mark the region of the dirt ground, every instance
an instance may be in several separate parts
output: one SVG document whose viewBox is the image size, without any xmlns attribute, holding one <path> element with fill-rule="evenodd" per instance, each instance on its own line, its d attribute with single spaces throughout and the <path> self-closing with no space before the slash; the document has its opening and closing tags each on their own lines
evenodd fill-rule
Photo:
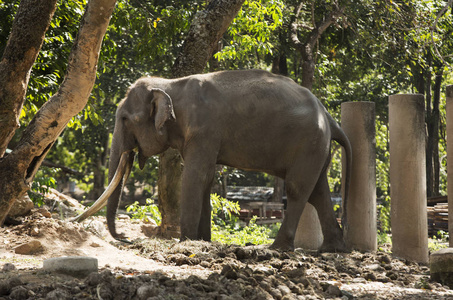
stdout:
<svg viewBox="0 0 453 300">
<path fill-rule="evenodd" d="M 34 213 L 22 219 L 22 224 L 0 228 L 0 299 L 223 299 L 418 299 L 453 299 L 453 290 L 430 281 L 428 267 L 392 257 L 389 252 L 364 253 L 354 252 L 347 254 L 325 253 L 321 254 L 297 249 L 293 252 L 281 252 L 269 250 L 267 246 L 227 246 L 215 243 L 189 241 L 181 243 L 175 240 L 165 240 L 145 237 L 141 230 L 142 223 L 126 218 L 117 221 L 119 232 L 126 232 L 134 244 L 123 244 L 112 239 L 107 232 L 104 217 L 93 217 L 81 224 L 76 224 L 50 217 L 34 211 Z M 91 274 L 85 278 L 75 278 L 65 275 L 52 274 L 42 270 L 43 260 L 62 256 L 88 256 L 98 258 L 100 272 Z M 24 255 L 15 253 L 15 247 L 33 240 L 39 241 L 42 246 L 36 254 Z"/>
</svg>

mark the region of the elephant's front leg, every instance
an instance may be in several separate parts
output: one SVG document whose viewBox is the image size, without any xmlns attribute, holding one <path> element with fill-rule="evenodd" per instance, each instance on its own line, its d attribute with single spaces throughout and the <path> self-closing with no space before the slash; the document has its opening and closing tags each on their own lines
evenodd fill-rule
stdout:
<svg viewBox="0 0 453 300">
<path fill-rule="evenodd" d="M 215 159 L 209 159 L 209 155 L 201 155 L 185 155 L 184 162 L 184 168 L 182 181 L 181 204 L 181 240 L 189 239 L 196 240 L 202 239 L 209 241 L 211 236 L 211 218 L 210 197 L 209 199 L 211 185 L 215 174 Z"/>
</svg>

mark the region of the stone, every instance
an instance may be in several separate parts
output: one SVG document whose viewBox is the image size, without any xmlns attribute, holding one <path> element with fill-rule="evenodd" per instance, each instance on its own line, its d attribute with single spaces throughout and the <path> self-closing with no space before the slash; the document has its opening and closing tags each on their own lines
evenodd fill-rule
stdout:
<svg viewBox="0 0 453 300">
<path fill-rule="evenodd" d="M 453 286 L 453 248 L 445 248 L 430 254 L 430 273 L 432 281 L 440 282 L 441 284 L 449 286 L 451 289 Z"/>
<path fill-rule="evenodd" d="M 154 237 L 159 234 L 159 231 L 160 227 L 156 225 L 150 224 L 145 224 L 141 225 L 141 230 L 146 237 Z"/>
<path fill-rule="evenodd" d="M 18 299 L 16 300 L 23 299 L 28 299 L 29 297 L 29 291 L 26 287 L 22 286 L 18 286 L 13 288 L 9 296 L 10 299 Z"/>
<path fill-rule="evenodd" d="M 38 209 L 37 212 L 46 218 L 51 218 L 52 216 L 51 214 L 46 208 L 42 207 Z"/>
<path fill-rule="evenodd" d="M 98 272 L 98 261 L 96 258 L 79 256 L 69 256 L 67 257 L 61 257 L 51 258 L 43 261 L 43 269 L 46 271 L 64 274 L 79 278 L 82 278 L 87 276 L 93 272 Z"/>
<path fill-rule="evenodd" d="M 130 217 L 128 215 L 124 214 L 118 214 L 117 218 L 120 220 L 126 220 L 126 221 L 130 220 Z"/>
<path fill-rule="evenodd" d="M 338 286 L 329 284 L 327 287 L 326 292 L 332 296 L 337 297 L 343 296 L 342 295 L 342 293 Z"/>
<path fill-rule="evenodd" d="M 3 272 L 7 272 L 11 271 L 16 270 L 16 268 L 14 264 L 10 263 L 5 263 L 3 266 L 2 270 Z"/>
<path fill-rule="evenodd" d="M 8 217 L 15 218 L 13 217 L 18 217 L 28 215 L 34 207 L 34 205 L 30 198 L 26 194 L 25 196 L 15 201 L 13 205 L 8 213 Z"/>
<path fill-rule="evenodd" d="M 20 245 L 15 248 L 14 249 L 14 250 L 16 254 L 28 255 L 32 255 L 39 252 L 43 251 L 44 249 L 40 241 L 36 240 L 32 240 L 32 241 Z"/>
</svg>

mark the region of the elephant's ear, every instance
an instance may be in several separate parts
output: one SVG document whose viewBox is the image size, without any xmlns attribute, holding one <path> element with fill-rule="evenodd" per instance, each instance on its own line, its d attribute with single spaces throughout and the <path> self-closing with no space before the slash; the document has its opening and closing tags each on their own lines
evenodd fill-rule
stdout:
<svg viewBox="0 0 453 300">
<path fill-rule="evenodd" d="M 151 98 L 152 98 L 151 102 L 154 103 L 155 117 L 155 125 L 158 133 L 162 135 L 165 133 L 163 131 L 165 122 L 172 120 L 172 121 L 176 120 L 175 113 L 174 113 L 172 100 L 166 92 L 162 90 L 157 88 L 153 88 L 150 92 L 151 92 Z M 149 112 L 152 114 L 154 111 Z"/>
</svg>

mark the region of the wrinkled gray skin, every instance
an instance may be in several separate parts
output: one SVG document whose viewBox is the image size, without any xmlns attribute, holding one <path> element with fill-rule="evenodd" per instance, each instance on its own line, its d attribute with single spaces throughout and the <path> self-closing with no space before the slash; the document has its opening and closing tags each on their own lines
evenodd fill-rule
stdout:
<svg viewBox="0 0 453 300">
<path fill-rule="evenodd" d="M 341 129 L 314 95 L 290 79 L 259 70 L 242 71 L 227 71 L 191 76 L 178 79 L 142 78 L 133 84 L 117 109 L 109 169 L 109 179 L 113 178 L 121 153 L 128 152 L 128 164 L 133 164 L 134 154 L 133 149 L 138 148 L 138 161 L 142 169 L 148 157 L 161 153 L 170 147 L 178 149 L 184 160 L 181 200 L 181 239 L 200 239 L 209 241 L 211 237 L 210 192 L 215 173 L 215 164 L 221 164 L 243 169 L 262 171 L 285 179 L 288 201 L 285 217 L 272 247 L 284 250 L 294 249 L 294 239 L 299 219 L 307 201 L 314 205 L 320 217 L 324 239 L 322 251 L 345 251 L 345 246 L 341 230 L 334 216 L 327 179 L 326 171 L 330 158 L 331 139 L 337 140 L 345 149 L 350 162 L 351 154 L 349 141 Z M 122 188 L 121 183 L 109 199 L 107 206 L 107 220 L 110 233 L 117 238 L 124 237 L 115 230 L 115 216 Z"/>
</svg>

